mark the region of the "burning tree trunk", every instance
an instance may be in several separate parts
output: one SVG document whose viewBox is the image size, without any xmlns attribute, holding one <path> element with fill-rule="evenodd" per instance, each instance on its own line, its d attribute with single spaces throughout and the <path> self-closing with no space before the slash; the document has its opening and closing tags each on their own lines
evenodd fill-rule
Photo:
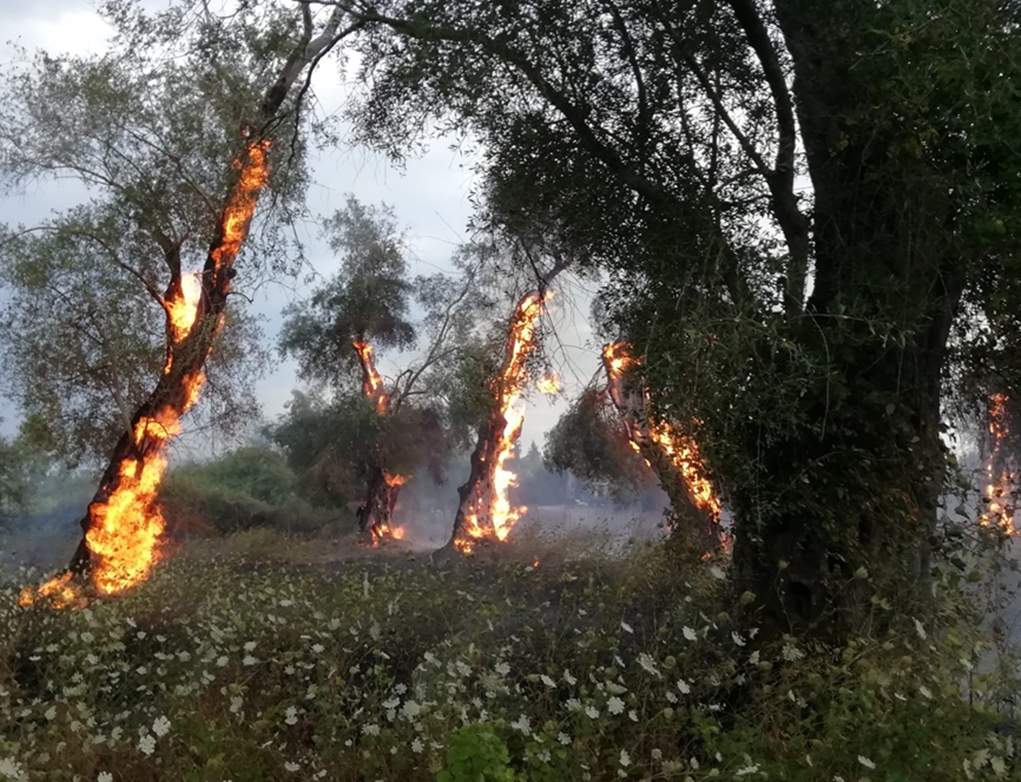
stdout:
<svg viewBox="0 0 1021 782">
<path fill-rule="evenodd" d="M 984 501 L 986 506 L 980 517 L 980 525 L 998 528 L 1004 535 L 1013 536 L 1017 534 L 1015 523 L 1017 484 L 1017 465 L 1014 457 L 1005 446 L 1005 441 L 1010 433 L 1008 406 L 1009 398 L 1003 394 L 995 394 L 990 398 L 987 409 L 988 423 L 988 439 L 986 445 L 986 481 Z"/>
<path fill-rule="evenodd" d="M 515 523 L 528 508 L 511 506 L 507 491 L 516 484 L 516 476 L 505 467 L 520 433 L 525 415 L 514 406 L 523 393 L 528 378 L 526 360 L 536 346 L 535 332 L 538 319 L 552 294 L 543 287 L 524 296 L 516 307 L 505 348 L 501 370 L 490 386 L 496 401 L 491 411 L 479 428 L 477 444 L 472 454 L 469 479 L 458 489 L 459 501 L 450 545 L 464 553 L 471 552 L 479 540 L 504 540 Z M 547 277 L 548 283 L 559 268 Z"/>
<path fill-rule="evenodd" d="M 609 383 L 610 398 L 624 421 L 632 448 L 640 455 L 659 477 L 662 488 L 666 491 L 679 518 L 690 523 L 694 538 L 705 553 L 715 551 L 720 545 L 719 521 L 721 505 L 704 473 L 703 463 L 697 443 L 689 437 L 674 431 L 668 422 L 654 423 L 649 417 L 647 393 L 637 394 L 624 388 L 624 373 L 639 362 L 631 355 L 628 343 L 619 342 L 603 347 L 603 361 Z"/>
<path fill-rule="evenodd" d="M 181 245 L 156 229 L 151 232 L 162 250 L 171 277 L 163 296 L 155 295 L 166 312 L 168 357 L 154 390 L 133 415 L 129 427 L 116 444 L 97 491 L 81 522 L 84 535 L 72 558 L 67 572 L 37 589 L 22 590 L 22 605 L 45 596 L 57 607 L 82 602 L 83 594 L 72 582 L 75 575 L 90 575 L 94 589 L 101 594 L 117 593 L 146 579 L 158 558 L 158 546 L 165 524 L 155 499 L 166 466 L 165 445 L 180 432 L 180 418 L 196 403 L 205 379 L 204 366 L 225 320 L 227 299 L 235 272 L 233 265 L 247 236 L 249 225 L 269 176 L 268 156 L 281 109 L 302 71 L 313 65 L 336 42 L 343 11 L 334 11 L 321 34 L 312 40 L 312 16 L 307 7 L 303 10 L 304 36 L 283 65 L 276 81 L 266 93 L 255 120 L 243 128 L 245 147 L 232 163 L 237 175 L 225 198 L 201 275 L 181 276 Z"/>
<path fill-rule="evenodd" d="M 401 487 L 407 480 L 406 476 L 390 474 L 378 461 L 371 465 L 365 501 L 359 510 L 359 530 L 366 535 L 372 546 L 377 546 L 386 538 L 399 538 L 403 536 L 401 530 L 392 523 L 393 515 Z M 383 381 L 374 364 L 372 346 L 362 337 L 351 344 L 358 355 L 363 377 L 363 392 L 367 398 L 374 401 L 377 414 L 382 418 L 390 413 L 390 398 L 385 389 Z"/>
</svg>

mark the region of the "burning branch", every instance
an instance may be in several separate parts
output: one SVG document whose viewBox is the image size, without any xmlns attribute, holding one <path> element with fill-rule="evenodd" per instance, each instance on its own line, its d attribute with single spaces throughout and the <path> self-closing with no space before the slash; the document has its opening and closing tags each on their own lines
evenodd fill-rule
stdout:
<svg viewBox="0 0 1021 782">
<path fill-rule="evenodd" d="M 640 394 L 629 392 L 624 385 L 625 375 L 640 363 L 631 353 L 631 346 L 623 341 L 603 346 L 603 361 L 609 383 L 609 396 L 625 423 L 632 447 L 660 477 L 661 484 L 670 496 L 675 508 L 688 507 L 699 521 L 698 537 L 706 552 L 717 548 L 720 542 L 718 524 L 722 507 L 705 473 L 704 463 L 697 442 L 689 436 L 675 431 L 669 422 L 654 422 L 648 412 L 648 393 L 646 389 Z"/>
<path fill-rule="evenodd" d="M 519 301 L 512 319 L 501 370 L 490 386 L 495 399 L 493 410 L 480 427 L 477 443 L 471 457 L 471 471 L 468 481 L 458 489 L 460 501 L 455 520 L 452 545 L 463 553 L 471 552 L 479 540 L 505 540 L 513 526 L 527 510 L 525 506 L 513 507 L 508 496 L 509 489 L 516 485 L 517 476 L 506 467 L 521 431 L 524 415 L 518 404 L 529 380 L 525 362 L 536 346 L 536 328 L 538 320 L 553 293 L 540 288 L 527 294 Z"/>
</svg>

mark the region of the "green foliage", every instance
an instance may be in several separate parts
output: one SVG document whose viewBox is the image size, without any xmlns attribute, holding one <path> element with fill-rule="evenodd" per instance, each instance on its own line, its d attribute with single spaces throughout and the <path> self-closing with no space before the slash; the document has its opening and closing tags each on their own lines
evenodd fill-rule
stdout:
<svg viewBox="0 0 1021 782">
<path fill-rule="evenodd" d="M 510 755 L 506 744 L 500 737 L 492 724 L 482 722 L 466 725 L 454 734 L 446 754 L 447 767 L 436 775 L 436 782 L 514 782 L 515 776 L 513 769 L 509 767 Z"/>
<path fill-rule="evenodd" d="M 568 470 L 589 484 L 605 482 L 617 497 L 631 496 L 638 490 L 656 484 L 655 476 L 631 446 L 625 424 L 603 390 L 588 389 L 579 396 L 548 433 L 544 453 L 544 461 L 548 469 L 561 473 Z"/>
<path fill-rule="evenodd" d="M 306 380 L 325 381 L 341 388 L 350 387 L 352 378 L 356 378 L 357 355 L 352 348 L 352 341 L 367 341 L 377 348 L 411 348 L 417 343 L 417 332 L 409 317 L 413 286 L 408 274 L 406 251 L 392 207 L 365 207 L 354 196 L 348 195 L 346 207 L 324 223 L 324 229 L 332 249 L 340 258 L 340 266 L 330 280 L 315 290 L 309 301 L 292 304 L 288 309 L 279 342 L 281 353 L 295 357 L 299 364 L 299 376 Z"/>
<path fill-rule="evenodd" d="M 328 522 L 330 517 L 313 509 L 296 494 L 297 480 L 280 453 L 265 446 L 248 446 L 228 453 L 207 463 L 190 464 L 170 471 L 161 484 L 159 498 L 170 527 L 171 534 L 205 534 L 211 532 L 225 534 L 257 527 L 268 527 L 291 532 L 315 532 Z"/>
</svg>

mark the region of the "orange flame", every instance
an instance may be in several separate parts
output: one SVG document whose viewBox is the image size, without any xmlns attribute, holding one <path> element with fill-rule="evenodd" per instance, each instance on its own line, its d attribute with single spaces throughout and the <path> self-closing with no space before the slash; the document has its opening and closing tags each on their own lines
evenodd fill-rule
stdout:
<svg viewBox="0 0 1021 782">
<path fill-rule="evenodd" d="M 995 526 L 1008 536 L 1015 536 L 1018 532 L 1014 522 L 1016 508 L 1012 499 L 1015 488 L 1015 471 L 1012 459 L 1001 459 L 1001 447 L 1009 432 L 1008 416 L 1006 406 L 1009 397 L 1003 394 L 995 394 L 990 400 L 988 408 L 988 430 L 992 438 L 992 448 L 986 463 L 987 484 L 985 488 L 987 506 L 979 521 L 982 526 Z M 1002 462 L 1003 466 L 998 470 L 996 465 Z"/>
<path fill-rule="evenodd" d="M 355 340 L 352 344 L 359 357 L 363 370 L 363 391 L 365 396 L 376 401 L 376 407 L 378 415 L 384 415 L 388 412 L 389 404 L 389 396 L 385 391 L 383 381 L 374 364 L 373 354 L 374 350 L 371 344 L 365 341 Z"/>
<path fill-rule="evenodd" d="M 639 363 L 630 353 L 631 346 L 625 342 L 618 342 L 604 346 L 603 355 L 609 381 L 609 390 L 612 401 L 624 417 L 632 448 L 643 457 L 651 468 L 651 461 L 643 454 L 642 445 L 653 442 L 683 481 L 692 500 L 697 507 L 711 514 L 714 521 L 718 521 L 722 507 L 705 473 L 704 463 L 697 442 L 689 436 L 677 432 L 668 421 L 654 423 L 646 417 L 638 421 L 638 407 L 644 409 L 648 402 L 648 392 L 638 406 L 625 398 L 622 381 L 625 372 Z"/>
<path fill-rule="evenodd" d="M 160 557 L 159 544 L 166 525 L 156 501 L 159 486 L 168 464 L 164 453 L 167 442 L 181 431 L 180 418 L 197 402 L 206 374 L 200 369 L 183 376 L 180 381 L 186 393 L 180 406 L 165 404 L 154 415 L 140 417 L 132 432 L 134 455 L 126 458 L 118 465 L 116 485 L 105 499 L 89 506 L 89 525 L 84 539 L 92 557 L 91 581 L 94 590 L 101 594 L 114 594 L 130 588 L 147 579 Z M 266 185 L 269 175 L 266 157 L 271 141 L 253 141 L 231 165 L 240 172 L 239 180 L 224 209 L 219 242 L 210 252 L 214 277 L 224 272 L 234 261 L 243 243 L 261 191 Z M 176 351 L 192 332 L 201 318 L 202 275 L 196 273 L 182 276 L 163 302 L 167 320 L 168 356 L 162 374 L 170 374 Z M 72 583 L 72 573 L 66 573 L 40 586 L 22 590 L 18 603 L 28 606 L 40 598 L 47 598 L 57 608 L 84 604 L 85 592 Z M 221 292 L 229 289 L 229 278 L 218 281 Z M 217 332 L 223 323 L 222 313 L 214 326 Z"/>
<path fill-rule="evenodd" d="M 536 387 L 539 392 L 545 395 L 556 395 L 560 393 L 562 389 L 562 382 L 559 376 L 554 372 L 550 371 L 541 376 L 536 382 Z"/>
<path fill-rule="evenodd" d="M 469 499 L 464 515 L 464 525 L 454 543 L 455 548 L 464 553 L 470 553 L 474 547 L 473 540 L 486 539 L 504 541 L 517 521 L 527 512 L 527 506 L 513 506 L 509 498 L 509 489 L 517 486 L 517 475 L 506 467 L 507 463 L 513 456 L 513 448 L 520 435 L 525 413 L 518 404 L 529 380 L 526 365 L 527 358 L 536 346 L 536 326 L 546 304 L 553 295 L 551 291 L 534 291 L 525 295 L 517 305 L 507 344 L 502 372 L 494 381 L 491 388 L 496 398 L 498 411 L 503 420 L 503 427 L 498 436 L 491 485 L 481 484 L 476 487 L 475 495 Z"/>
</svg>

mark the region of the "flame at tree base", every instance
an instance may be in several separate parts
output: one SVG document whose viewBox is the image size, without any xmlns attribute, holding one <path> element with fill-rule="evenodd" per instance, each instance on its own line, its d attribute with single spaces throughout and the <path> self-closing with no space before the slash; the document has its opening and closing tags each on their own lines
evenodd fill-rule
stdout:
<svg viewBox="0 0 1021 782">
<path fill-rule="evenodd" d="M 521 299 L 516 307 L 505 349 L 502 371 L 490 386 L 496 401 L 495 408 L 480 429 L 478 441 L 471 460 L 471 473 L 467 483 L 458 489 L 460 498 L 452 542 L 453 548 L 462 553 L 472 553 L 480 541 L 503 542 L 521 517 L 527 512 L 527 506 L 514 506 L 509 500 L 509 490 L 517 485 L 517 476 L 507 466 L 522 429 L 524 413 L 519 404 L 528 380 L 526 360 L 536 346 L 536 326 L 546 304 L 553 295 L 549 290 L 530 292 Z"/>
</svg>

